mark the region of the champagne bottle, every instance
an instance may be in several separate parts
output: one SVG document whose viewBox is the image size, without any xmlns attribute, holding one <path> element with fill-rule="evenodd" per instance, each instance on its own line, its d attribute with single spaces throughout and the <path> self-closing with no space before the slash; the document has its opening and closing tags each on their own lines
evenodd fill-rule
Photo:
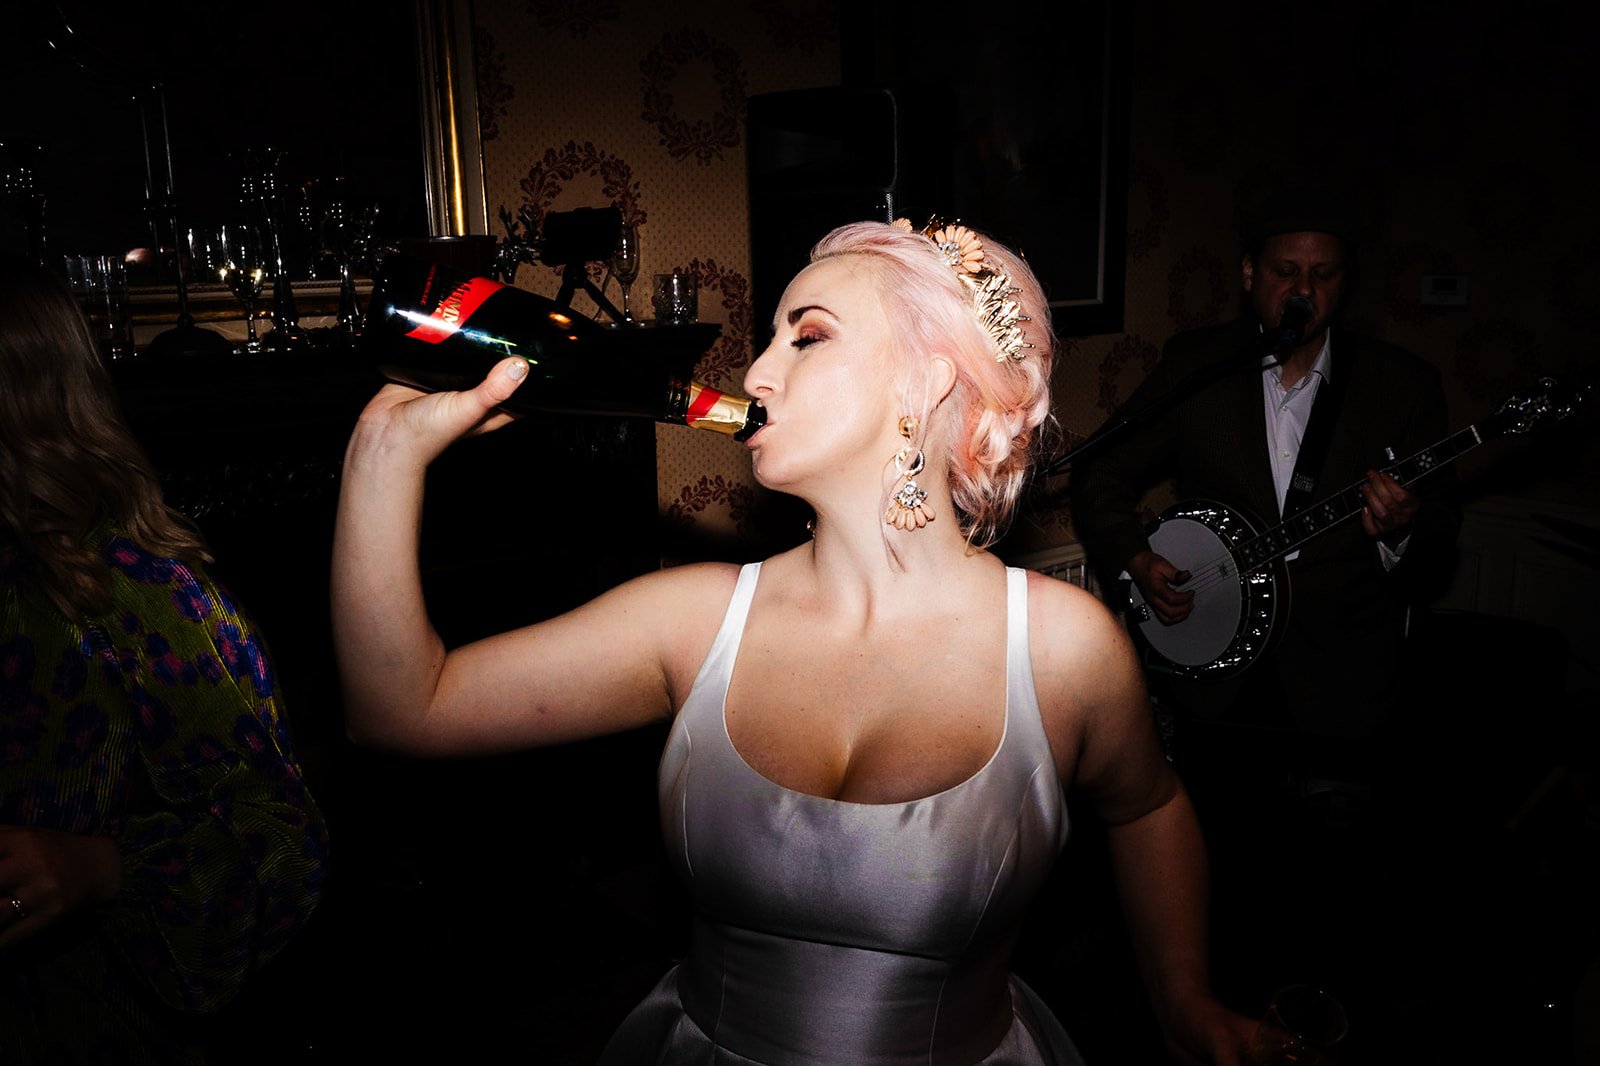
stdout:
<svg viewBox="0 0 1600 1066">
<path fill-rule="evenodd" d="M 427 391 L 474 388 L 495 362 L 514 354 L 529 363 L 529 376 L 502 407 L 510 411 L 636 417 L 712 430 L 744 441 L 765 423 L 765 410 L 747 399 L 722 393 L 692 378 L 693 365 L 721 332 L 716 324 L 663 327 L 609 327 L 580 316 L 547 297 L 398 252 L 383 257 L 362 328 L 362 349 L 386 379 Z"/>
</svg>

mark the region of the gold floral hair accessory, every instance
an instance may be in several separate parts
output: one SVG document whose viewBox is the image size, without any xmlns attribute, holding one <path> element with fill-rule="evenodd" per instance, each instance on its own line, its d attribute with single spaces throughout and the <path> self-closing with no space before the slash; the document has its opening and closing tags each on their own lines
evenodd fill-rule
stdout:
<svg viewBox="0 0 1600 1066">
<path fill-rule="evenodd" d="M 1008 275 L 986 266 L 982 241 L 971 229 L 957 224 L 946 225 L 935 216 L 921 231 L 915 230 L 909 219 L 896 219 L 892 227 L 907 233 L 918 232 L 929 239 L 971 294 L 975 311 L 981 324 L 997 348 L 997 361 L 1022 362 L 1025 350 L 1034 347 L 1025 340 L 1021 324 L 1030 320 L 1012 297 L 1022 290 L 1013 286 Z"/>
</svg>

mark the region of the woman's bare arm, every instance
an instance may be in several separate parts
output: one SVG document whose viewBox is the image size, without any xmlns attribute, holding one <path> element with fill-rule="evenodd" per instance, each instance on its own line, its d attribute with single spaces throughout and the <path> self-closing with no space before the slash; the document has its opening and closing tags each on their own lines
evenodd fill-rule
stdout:
<svg viewBox="0 0 1600 1066">
<path fill-rule="evenodd" d="M 735 569 L 710 565 L 662 571 L 634 580 L 559 618 L 448 651 L 429 621 L 417 559 L 426 466 L 457 438 L 497 428 L 510 419 L 496 408 L 521 382 L 516 359 L 503 361 L 472 391 L 424 394 L 397 386 L 386 386 L 364 410 L 348 447 L 334 542 L 332 586 L 334 637 L 350 735 L 362 742 L 419 754 L 464 754 L 512 750 L 616 731 L 669 715 L 713 636 L 734 581 Z"/>
<path fill-rule="evenodd" d="M 1036 681 L 1047 728 L 1064 775 L 1092 804 L 1107 828 L 1118 893 L 1147 991 L 1176 1061 L 1234 1065 L 1241 1061 L 1254 1022 L 1217 1002 L 1210 990 L 1207 924 L 1208 870 L 1202 835 L 1187 794 L 1160 750 L 1148 697 L 1127 633 L 1092 595 L 1042 576 L 1031 583 L 1045 601 L 1033 612 Z"/>
</svg>

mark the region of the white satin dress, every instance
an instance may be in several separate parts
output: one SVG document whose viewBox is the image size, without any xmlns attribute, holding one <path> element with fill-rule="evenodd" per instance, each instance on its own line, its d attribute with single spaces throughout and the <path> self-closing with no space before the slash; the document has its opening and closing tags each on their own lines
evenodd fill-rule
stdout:
<svg viewBox="0 0 1600 1066">
<path fill-rule="evenodd" d="M 625 1020 L 600 1059 L 603 1066 L 650 1064 L 804 1066 L 1062 1066 L 1082 1061 L 1067 1035 L 1039 998 L 1008 970 L 1009 955 L 1030 902 L 1043 884 L 1068 835 L 1063 794 L 1039 713 L 1029 653 L 1025 570 L 1008 569 L 1006 716 L 1004 736 L 989 762 L 968 780 L 932 796 L 901 803 L 861 805 L 787 790 L 752 770 L 731 744 L 724 718 L 725 697 L 761 565 L 744 566 L 716 640 L 668 737 L 657 780 L 667 851 L 697 906 L 690 952 Z"/>
</svg>

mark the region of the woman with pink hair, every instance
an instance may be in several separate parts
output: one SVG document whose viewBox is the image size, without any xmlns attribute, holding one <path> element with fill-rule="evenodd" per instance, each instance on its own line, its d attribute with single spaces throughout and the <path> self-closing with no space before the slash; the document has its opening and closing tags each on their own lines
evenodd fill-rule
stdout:
<svg viewBox="0 0 1600 1066">
<path fill-rule="evenodd" d="M 472 391 L 425 395 L 388 385 L 367 405 L 349 445 L 335 546 L 335 636 L 354 738 L 411 754 L 468 755 L 557 743 L 671 720 L 658 781 L 667 850 L 697 905 L 691 950 L 616 1032 L 603 1063 L 1077 1063 L 1080 1055 L 1042 1001 L 1007 969 L 1014 938 L 1067 836 L 1064 789 L 1071 784 L 1105 820 L 1139 960 L 1168 1045 L 1185 1061 L 1237 1063 L 1250 1025 L 1211 997 L 1205 950 L 1205 856 L 1187 796 L 1160 752 L 1139 671 L 1122 628 L 1091 596 L 1071 585 L 1005 565 L 987 550 L 1007 525 L 1049 419 L 1053 341 L 1045 295 L 1021 258 L 963 226 L 857 223 L 828 234 L 782 298 L 771 344 L 749 369 L 744 386 L 768 418 L 747 443 L 759 484 L 806 500 L 815 513 L 811 540 L 759 563 L 683 565 L 642 576 L 559 618 L 448 650 L 428 622 L 414 560 L 425 468 L 456 439 L 506 422 L 499 408 L 527 375 L 522 359 L 505 359 Z"/>
</svg>

